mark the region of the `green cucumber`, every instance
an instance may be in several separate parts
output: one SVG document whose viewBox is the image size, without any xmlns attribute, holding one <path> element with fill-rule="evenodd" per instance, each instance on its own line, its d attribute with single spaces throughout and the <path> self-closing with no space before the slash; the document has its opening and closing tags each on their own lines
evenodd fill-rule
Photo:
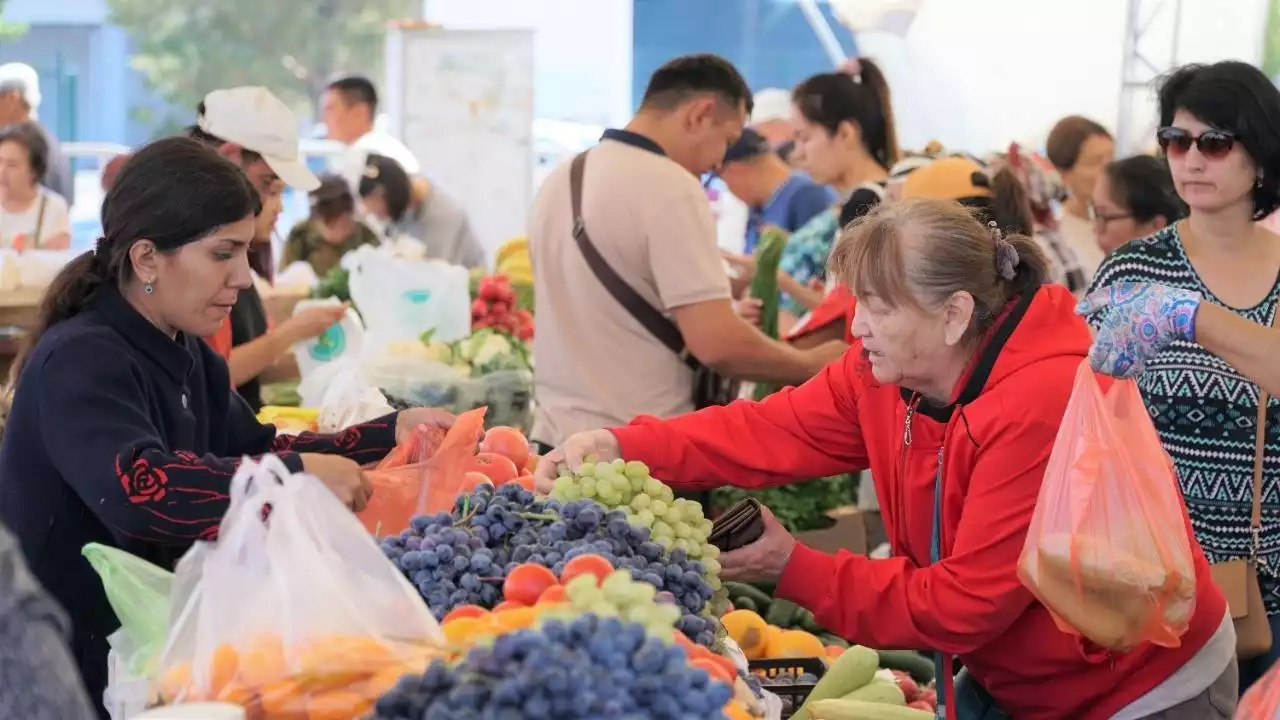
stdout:
<svg viewBox="0 0 1280 720">
<path fill-rule="evenodd" d="M 791 602 L 784 599 L 774 599 L 765 618 L 768 623 L 777 627 L 787 629 L 793 628 L 798 617 L 804 610 Z"/>
<path fill-rule="evenodd" d="M 788 233 L 779 229 L 770 227 L 762 232 L 754 252 L 756 272 L 749 289 L 750 297 L 761 300 L 760 319 L 760 330 L 772 339 L 779 339 L 779 292 L 777 276 L 782 255 L 789 239 Z M 779 389 L 778 385 L 770 383 L 756 383 L 754 391 L 754 400 L 761 400 Z"/>
<path fill-rule="evenodd" d="M 732 596 L 731 601 L 735 610 L 747 610 L 759 614 L 760 611 L 757 605 L 751 597 L 743 596 L 733 597 Z"/>
<path fill-rule="evenodd" d="M 880 650 L 880 668 L 907 672 L 917 683 L 925 684 L 933 681 L 935 674 L 933 661 L 917 652 L 909 650 Z"/>
</svg>

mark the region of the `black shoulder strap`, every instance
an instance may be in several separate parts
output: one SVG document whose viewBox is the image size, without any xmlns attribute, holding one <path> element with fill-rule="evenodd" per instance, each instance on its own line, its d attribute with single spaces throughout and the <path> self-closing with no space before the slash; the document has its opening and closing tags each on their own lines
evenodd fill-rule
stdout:
<svg viewBox="0 0 1280 720">
<path fill-rule="evenodd" d="M 585 260 L 595 276 L 615 300 L 654 337 L 676 354 L 690 367 L 696 370 L 701 365 L 687 350 L 682 335 L 674 323 L 645 300 L 612 269 L 596 248 L 587 233 L 582 214 L 582 190 L 584 169 L 587 153 L 585 151 L 575 157 L 571 164 L 570 181 L 574 238 Z"/>
</svg>

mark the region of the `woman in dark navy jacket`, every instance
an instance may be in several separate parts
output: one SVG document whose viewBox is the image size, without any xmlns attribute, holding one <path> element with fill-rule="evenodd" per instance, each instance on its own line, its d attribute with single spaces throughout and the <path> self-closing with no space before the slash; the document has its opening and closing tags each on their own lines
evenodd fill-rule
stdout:
<svg viewBox="0 0 1280 720">
<path fill-rule="evenodd" d="M 239 168 L 194 140 L 172 137 L 142 148 L 129 159 L 106 196 L 102 211 L 104 238 L 62 271 L 45 294 L 38 326 L 16 364 L 13 404 L 0 451 L 0 520 L 14 531 L 36 577 L 67 610 L 73 625 L 73 649 L 90 694 L 99 702 L 106 683 L 107 636 L 119 627 L 97 576 L 79 552 L 88 541 L 113 545 L 168 568 L 197 540 L 215 538 L 227 506 L 229 481 L 242 457 L 274 452 L 293 470 L 312 473 L 353 509 L 363 508 L 370 491 L 359 465 L 383 458 L 401 433 L 421 423 L 449 426 L 453 418 L 435 410 L 411 409 L 330 435 L 277 436 L 272 426 L 260 424 L 232 387 L 226 364 L 199 338 L 213 334 L 252 279 L 246 254 L 253 235 L 257 196 Z"/>
</svg>

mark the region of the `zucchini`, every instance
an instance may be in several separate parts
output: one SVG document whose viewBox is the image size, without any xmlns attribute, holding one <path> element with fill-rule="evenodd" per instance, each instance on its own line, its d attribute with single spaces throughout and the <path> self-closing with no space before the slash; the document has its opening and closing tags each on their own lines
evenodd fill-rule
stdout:
<svg viewBox="0 0 1280 720">
<path fill-rule="evenodd" d="M 830 646 L 832 645 L 843 648 L 847 648 L 851 645 L 844 638 L 829 632 L 823 632 L 818 634 L 819 639 L 824 643 L 824 645 Z"/>
<path fill-rule="evenodd" d="M 932 720 L 936 714 L 903 706 L 844 699 L 824 699 L 813 704 L 811 717 L 815 720 Z M 792 718 L 799 718 L 798 714 Z"/>
<path fill-rule="evenodd" d="M 792 715 L 793 720 L 805 720 L 810 717 L 820 718 L 825 716 L 818 713 L 813 704 L 826 699 L 840 698 L 872 682 L 877 670 L 877 652 L 862 646 L 853 646 L 840 655 L 831 665 L 823 676 L 810 692 L 804 703 L 797 712 Z"/>
<path fill-rule="evenodd" d="M 816 620 L 812 612 L 803 608 L 794 621 L 799 628 L 816 635 L 822 634 L 825 630 Z"/>
<path fill-rule="evenodd" d="M 729 595 L 733 600 L 736 608 L 739 598 L 750 598 L 754 603 L 758 612 L 765 612 L 772 602 L 771 595 L 762 591 L 754 586 L 744 583 L 731 582 L 724 582 L 724 586 L 728 591 Z"/>
<path fill-rule="evenodd" d="M 741 596 L 730 599 L 735 610 L 747 610 L 759 614 L 760 609 L 751 597 L 745 596 Z"/>
<path fill-rule="evenodd" d="M 879 650 L 881 668 L 893 670 L 900 670 L 909 674 L 917 683 L 926 684 L 933 681 L 935 676 L 933 660 L 913 650 Z"/>
</svg>

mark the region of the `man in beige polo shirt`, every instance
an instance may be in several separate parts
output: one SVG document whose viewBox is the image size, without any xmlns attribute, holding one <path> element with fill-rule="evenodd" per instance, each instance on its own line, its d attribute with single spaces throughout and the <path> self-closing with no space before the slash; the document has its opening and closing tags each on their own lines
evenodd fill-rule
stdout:
<svg viewBox="0 0 1280 720">
<path fill-rule="evenodd" d="M 673 319 L 689 351 L 701 362 L 726 375 L 745 380 L 797 384 L 809 378 L 844 348 L 830 347 L 806 353 L 770 340 L 734 313 L 728 280 L 718 249 L 714 219 L 699 177 L 719 166 L 728 147 L 742 134 L 752 96 L 743 78 L 727 60 L 706 54 L 676 58 L 655 71 L 637 114 L 624 130 L 608 130 L 587 157 L 582 184 L 582 215 L 586 231 L 602 258 L 644 301 Z M 576 432 L 627 423 L 641 413 L 667 417 L 692 410 L 692 372 L 673 351 L 652 336 L 604 287 L 588 265 L 573 236 L 569 162 L 549 174 L 532 205 L 530 243 L 535 276 L 538 331 L 535 339 L 537 408 L 532 438 L 544 446 L 555 446 Z"/>
</svg>

